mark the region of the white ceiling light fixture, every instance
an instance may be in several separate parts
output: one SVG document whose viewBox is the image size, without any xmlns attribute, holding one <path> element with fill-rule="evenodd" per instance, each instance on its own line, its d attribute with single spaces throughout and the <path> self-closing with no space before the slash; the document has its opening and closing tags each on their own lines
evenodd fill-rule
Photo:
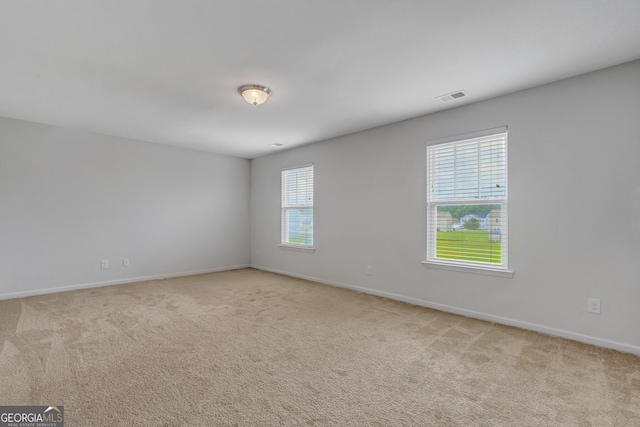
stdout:
<svg viewBox="0 0 640 427">
<path fill-rule="evenodd" d="M 272 93 L 270 89 L 266 87 L 258 85 L 244 85 L 240 87 L 239 86 L 238 91 L 247 102 L 255 106 L 263 104 Z"/>
</svg>

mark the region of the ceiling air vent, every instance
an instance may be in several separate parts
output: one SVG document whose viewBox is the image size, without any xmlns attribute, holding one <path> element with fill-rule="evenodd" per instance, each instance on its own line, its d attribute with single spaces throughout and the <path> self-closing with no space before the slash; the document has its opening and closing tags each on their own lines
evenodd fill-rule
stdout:
<svg viewBox="0 0 640 427">
<path fill-rule="evenodd" d="M 461 98 L 468 96 L 468 95 L 464 90 L 460 90 L 455 92 L 436 97 L 436 99 L 438 99 L 442 102 L 446 102 Z"/>
</svg>

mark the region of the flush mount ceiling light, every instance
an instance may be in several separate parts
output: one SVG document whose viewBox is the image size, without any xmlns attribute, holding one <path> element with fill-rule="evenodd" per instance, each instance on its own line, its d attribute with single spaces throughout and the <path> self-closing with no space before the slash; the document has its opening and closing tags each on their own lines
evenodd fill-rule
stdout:
<svg viewBox="0 0 640 427">
<path fill-rule="evenodd" d="M 247 102 L 254 105 L 259 105 L 263 104 L 272 93 L 270 89 L 266 87 L 258 85 L 244 85 L 240 87 L 239 86 L 238 91 Z"/>
</svg>

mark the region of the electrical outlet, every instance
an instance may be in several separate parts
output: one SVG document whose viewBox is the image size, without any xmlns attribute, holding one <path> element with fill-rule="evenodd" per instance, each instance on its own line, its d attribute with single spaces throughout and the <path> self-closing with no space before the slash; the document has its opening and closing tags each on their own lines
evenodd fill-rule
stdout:
<svg viewBox="0 0 640 427">
<path fill-rule="evenodd" d="M 130 261 L 127 257 L 126 259 L 123 259 L 123 267 L 129 267 L 130 263 Z"/>
<path fill-rule="evenodd" d="M 101 260 L 101 269 L 107 269 L 108 267 L 108 260 Z"/>
<path fill-rule="evenodd" d="M 588 298 L 588 312 L 596 314 L 600 314 L 601 311 L 600 306 L 600 299 L 592 298 Z"/>
<path fill-rule="evenodd" d="M 366 266 L 366 274 L 368 275 L 372 275 L 372 267 L 370 266 Z"/>
</svg>

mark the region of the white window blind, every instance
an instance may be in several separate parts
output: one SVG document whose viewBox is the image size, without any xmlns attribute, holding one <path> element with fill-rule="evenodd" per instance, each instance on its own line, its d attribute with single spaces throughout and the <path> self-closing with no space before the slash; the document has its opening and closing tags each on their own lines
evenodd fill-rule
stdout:
<svg viewBox="0 0 640 427">
<path fill-rule="evenodd" d="M 303 247 L 313 247 L 313 222 L 314 188 L 314 166 L 312 164 L 283 170 L 281 179 L 282 185 L 281 226 L 281 244 Z"/>
<path fill-rule="evenodd" d="M 507 135 L 506 128 L 499 128 L 472 136 L 462 137 L 457 140 L 427 146 L 427 262 L 500 270 L 506 270 L 508 265 L 507 252 L 508 239 L 507 202 Z"/>
</svg>

